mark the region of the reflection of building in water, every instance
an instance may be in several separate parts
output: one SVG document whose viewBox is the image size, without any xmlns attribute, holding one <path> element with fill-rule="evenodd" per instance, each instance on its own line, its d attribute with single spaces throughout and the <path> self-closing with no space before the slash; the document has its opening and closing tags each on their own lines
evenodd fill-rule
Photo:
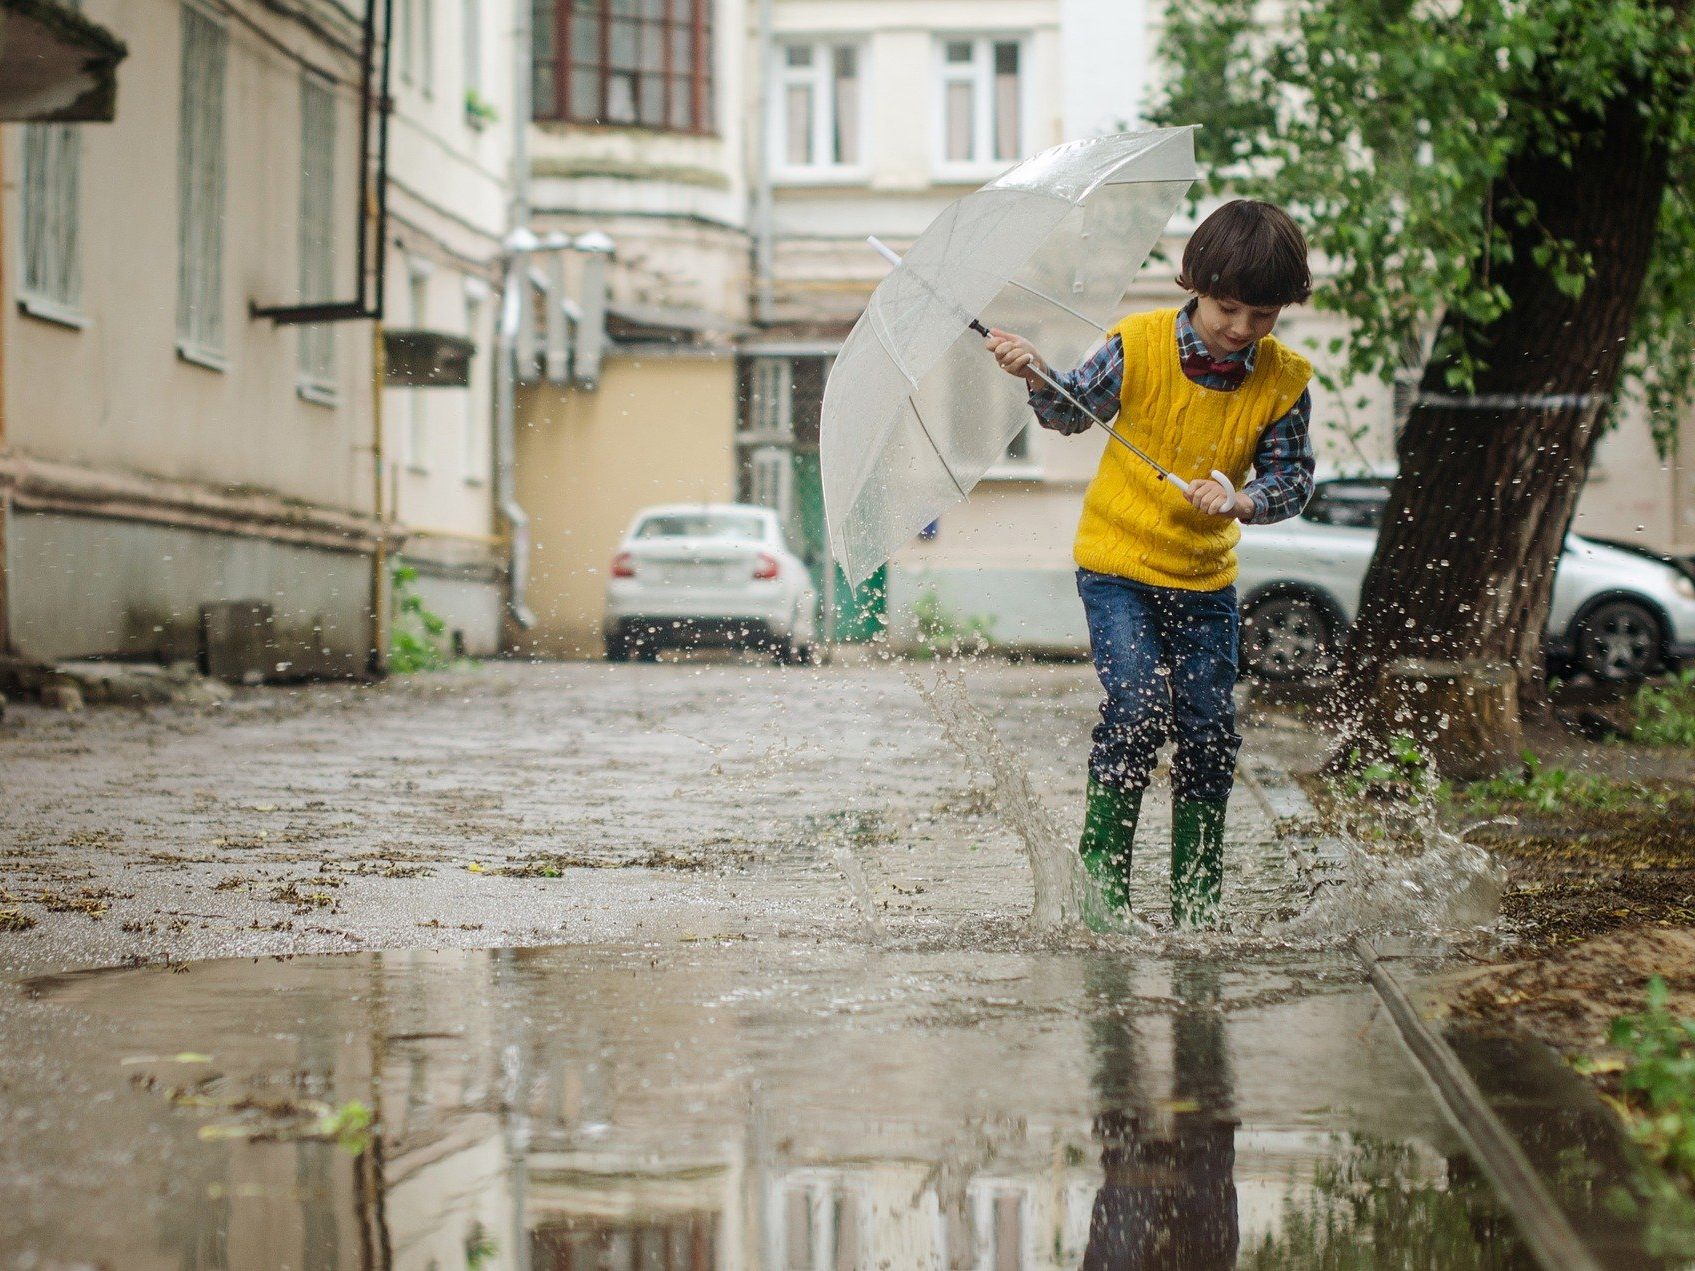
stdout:
<svg viewBox="0 0 1695 1271">
<path fill-rule="evenodd" d="M 1093 1004 L 1039 1024 L 1041 1038 L 1025 1047 L 1027 1016 L 995 1035 L 973 1014 L 959 1024 L 903 1028 L 892 1055 L 889 1030 L 845 1014 L 809 1014 L 799 1034 L 741 962 L 706 958 L 655 976 L 652 952 L 642 949 L 374 954 L 350 963 L 218 964 L 149 980 L 147 1048 L 171 1056 L 204 1025 L 203 1002 L 224 1002 L 212 1099 L 363 1101 L 379 1115 L 362 1154 L 323 1141 L 194 1143 L 198 1127 L 237 1121 L 236 1112 L 168 1108 L 142 1097 L 114 1104 L 112 1136 L 129 1143 L 172 1134 L 172 1182 L 124 1267 L 493 1268 L 756 1271 L 1041 1271 L 1084 1267 L 1201 1268 L 1231 1265 L 1236 1251 L 1289 1246 L 1320 1216 L 1343 1213 L 1359 1181 L 1437 1196 L 1452 1182 L 1445 1160 L 1417 1142 L 1363 1159 L 1325 1123 L 1266 1088 L 1292 1059 L 1334 1065 L 1355 1054 L 1360 1008 L 1332 995 L 1227 1015 L 1219 986 L 1197 971 L 1112 958 L 1016 961 L 1032 996 Z M 84 999 L 121 991 L 116 979 L 74 982 Z M 1235 1073 L 1231 1050 L 1261 1061 Z M 1368 1073 L 1353 1098 L 1377 1094 Z M 157 1021 L 189 1020 L 186 1034 Z"/>
</svg>

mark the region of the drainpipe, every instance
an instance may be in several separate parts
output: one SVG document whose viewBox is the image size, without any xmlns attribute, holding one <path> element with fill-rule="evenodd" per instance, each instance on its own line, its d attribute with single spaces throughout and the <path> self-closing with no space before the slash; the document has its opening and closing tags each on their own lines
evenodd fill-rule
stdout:
<svg viewBox="0 0 1695 1271">
<path fill-rule="evenodd" d="M 372 549 L 370 589 L 371 630 L 368 671 L 374 675 L 385 675 L 388 666 L 391 596 L 388 574 L 388 527 L 385 494 L 384 397 L 386 374 L 386 358 L 383 320 L 379 316 L 372 321 L 371 432 L 372 475 L 372 516 L 375 523 L 375 537 Z"/>
<path fill-rule="evenodd" d="M 532 13 L 528 0 L 519 0 L 514 6 L 513 40 L 512 157 L 512 191 L 506 273 L 496 339 L 495 506 L 504 527 L 508 556 L 507 614 L 520 629 L 527 630 L 535 625 L 535 615 L 526 602 L 530 550 L 529 518 L 517 501 L 515 489 L 515 409 L 517 336 L 522 302 L 526 296 L 529 249 L 534 242 L 526 227 L 529 217 L 529 184 L 528 133 L 532 116 L 531 79 L 533 72 Z"/>
<path fill-rule="evenodd" d="M 774 243 L 774 213 L 771 165 L 770 113 L 772 108 L 770 73 L 772 57 L 773 0 L 759 0 L 756 63 L 754 81 L 758 88 L 756 113 L 756 152 L 754 228 L 755 281 L 754 318 L 758 325 L 770 324 L 773 306 Z"/>
<path fill-rule="evenodd" d="M 515 490 L 515 397 L 517 374 L 517 351 L 522 305 L 527 300 L 526 276 L 530 255 L 526 240 L 534 240 L 525 230 L 508 235 L 508 252 L 495 344 L 495 493 L 497 510 L 504 524 L 508 559 L 507 614 L 519 628 L 527 630 L 535 624 L 535 616 L 527 604 L 527 579 L 530 545 L 528 516 L 517 501 Z"/>
<path fill-rule="evenodd" d="M 0 470 L 0 658 L 12 653 L 9 599 L 8 533 L 11 515 L 11 485 L 3 470 Z M 5 377 L 3 333 L 0 333 L 0 461 L 6 456 Z M 0 295 L 4 294 L 6 282 L 4 268 L 8 253 L 0 249 Z M 5 243 L 3 206 L 0 206 L 0 247 Z M 0 154 L 0 166 L 4 155 Z"/>
</svg>

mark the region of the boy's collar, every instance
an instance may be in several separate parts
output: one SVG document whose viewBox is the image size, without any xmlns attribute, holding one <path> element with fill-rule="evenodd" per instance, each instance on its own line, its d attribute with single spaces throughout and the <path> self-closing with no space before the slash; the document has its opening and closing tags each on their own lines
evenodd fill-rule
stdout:
<svg viewBox="0 0 1695 1271">
<path fill-rule="evenodd" d="M 1192 315 L 1198 303 L 1197 295 L 1180 308 L 1177 321 L 1177 333 L 1180 351 L 1186 342 L 1195 344 L 1211 358 L 1210 350 L 1206 349 L 1204 341 L 1193 326 Z M 1223 362 L 1242 360 L 1251 374 L 1257 345 L 1257 340 L 1217 360 Z"/>
</svg>

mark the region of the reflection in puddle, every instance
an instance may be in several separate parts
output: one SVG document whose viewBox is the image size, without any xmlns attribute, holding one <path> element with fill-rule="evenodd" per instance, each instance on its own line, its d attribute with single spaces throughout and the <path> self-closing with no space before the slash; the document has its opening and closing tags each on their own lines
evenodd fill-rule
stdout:
<svg viewBox="0 0 1695 1271">
<path fill-rule="evenodd" d="M 1327 968 L 1249 967 L 1053 952 L 897 953 L 800 944 L 403 953 L 198 964 L 179 974 L 151 969 L 40 979 L 37 994 L 122 1024 L 131 1048 L 92 1076 L 112 1093 L 103 1131 L 135 1145 L 126 1166 L 62 1191 L 62 1211 L 34 1230 L 0 1214 L 0 1246 L 128 1267 L 688 1268 L 847 1269 L 1151 1268 L 1520 1265 L 1506 1225 L 1449 1161 L 1450 1143 L 1366 994 L 1349 990 L 1267 1000 L 1265 988 Z M 285 1099 L 367 1104 L 377 1115 L 368 1141 L 270 1135 L 263 1109 Z M 1486 1261 L 1427 1261 L 1467 1232 Z"/>
</svg>

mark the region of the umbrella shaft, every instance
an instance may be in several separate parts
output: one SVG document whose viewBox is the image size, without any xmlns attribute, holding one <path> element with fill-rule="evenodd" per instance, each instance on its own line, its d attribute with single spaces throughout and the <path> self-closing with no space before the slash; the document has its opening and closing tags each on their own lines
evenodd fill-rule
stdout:
<svg viewBox="0 0 1695 1271">
<path fill-rule="evenodd" d="M 1115 441 L 1155 470 L 1161 478 L 1178 486 L 1186 491 L 1187 485 L 1143 451 L 1125 438 L 1113 427 L 1092 412 L 1045 371 L 1033 365 L 1031 369 L 1050 387 L 1102 429 Z"/>
</svg>

